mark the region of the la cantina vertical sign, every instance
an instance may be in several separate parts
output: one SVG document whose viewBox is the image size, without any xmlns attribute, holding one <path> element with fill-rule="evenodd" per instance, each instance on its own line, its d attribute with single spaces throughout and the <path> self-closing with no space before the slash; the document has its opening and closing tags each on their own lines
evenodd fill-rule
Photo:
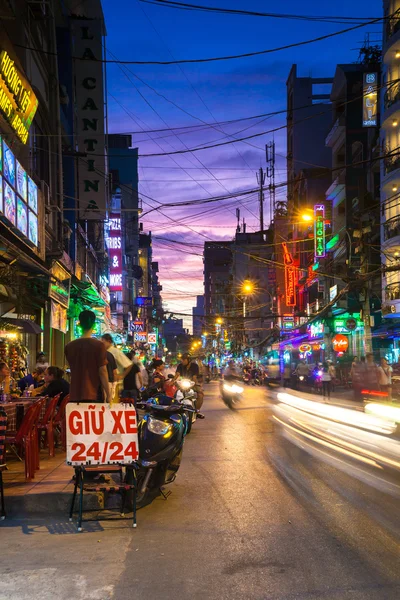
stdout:
<svg viewBox="0 0 400 600">
<path fill-rule="evenodd" d="M 76 129 L 77 133 L 76 144 L 78 152 L 86 154 L 86 158 L 78 158 L 79 190 L 79 214 L 81 219 L 90 220 L 105 220 L 107 204 L 105 128 L 104 109 L 103 65 L 102 39 L 103 27 L 102 21 L 96 19 L 90 20 L 80 19 L 74 22 L 74 38 L 75 44 L 74 53 L 77 57 L 74 61 L 76 96 Z"/>
<path fill-rule="evenodd" d="M 122 291 L 123 288 L 122 283 L 122 249 L 121 226 L 121 213 L 111 213 L 108 223 L 108 235 L 107 242 L 109 258 L 109 287 L 110 291 Z"/>
<path fill-rule="evenodd" d="M 314 205 L 314 238 L 315 258 L 321 258 L 325 257 L 326 253 L 325 226 L 325 205 Z"/>
</svg>

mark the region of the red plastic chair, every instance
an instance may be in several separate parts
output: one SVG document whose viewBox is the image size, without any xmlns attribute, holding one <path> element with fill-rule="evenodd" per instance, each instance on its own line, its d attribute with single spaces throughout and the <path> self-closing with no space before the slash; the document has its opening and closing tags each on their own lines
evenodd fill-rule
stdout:
<svg viewBox="0 0 400 600">
<path fill-rule="evenodd" d="M 64 397 L 61 403 L 56 415 L 53 421 L 54 428 L 59 428 L 61 435 L 61 440 L 62 448 L 66 451 L 66 421 L 65 416 L 66 406 L 71 398 L 69 394 Z"/>
<path fill-rule="evenodd" d="M 25 466 L 25 479 L 34 479 L 35 465 L 36 464 L 35 455 L 34 442 L 35 420 L 38 416 L 38 408 L 37 404 L 32 404 L 27 410 L 20 426 L 17 432 L 6 432 L 5 441 L 6 445 L 16 446 L 20 452 L 24 454 Z"/>
<path fill-rule="evenodd" d="M 54 445 L 54 421 L 57 405 L 61 394 L 58 395 L 50 399 L 47 406 L 45 413 L 43 417 L 39 422 L 37 427 L 38 433 L 38 439 L 39 447 L 40 449 L 40 444 L 42 433 L 44 434 L 45 447 L 47 443 L 49 451 L 49 456 L 55 456 Z"/>
</svg>

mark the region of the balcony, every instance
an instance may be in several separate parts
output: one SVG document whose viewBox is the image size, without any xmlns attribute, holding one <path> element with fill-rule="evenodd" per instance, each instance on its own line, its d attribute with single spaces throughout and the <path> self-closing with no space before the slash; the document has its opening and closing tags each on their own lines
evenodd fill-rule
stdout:
<svg viewBox="0 0 400 600">
<path fill-rule="evenodd" d="M 389 89 L 385 92 L 384 97 L 384 109 L 387 110 L 394 104 L 400 100 L 400 84 L 398 83 L 392 85 L 389 81 L 387 85 L 388 85 Z"/>
<path fill-rule="evenodd" d="M 384 149 L 384 154 L 391 154 L 384 159 L 384 170 L 385 176 L 396 170 L 400 168 L 400 148 L 397 148 L 391 151 L 387 150 L 389 149 Z"/>
<path fill-rule="evenodd" d="M 388 43 L 393 35 L 399 31 L 400 27 L 400 10 L 397 10 L 390 18 L 387 23 L 385 32 L 386 34 L 386 43 Z"/>
<path fill-rule="evenodd" d="M 400 236 L 400 214 L 390 219 L 383 225 L 384 231 L 384 242 L 388 241 Z"/>
<path fill-rule="evenodd" d="M 400 300 L 400 282 L 396 282 L 398 283 L 393 283 L 386 286 L 385 291 L 385 301 L 387 302 L 391 302 L 395 301 Z"/>
<path fill-rule="evenodd" d="M 327 136 L 325 141 L 325 145 L 332 148 L 337 142 L 340 138 L 345 132 L 345 119 L 343 115 L 340 115 L 333 124 Z"/>
</svg>

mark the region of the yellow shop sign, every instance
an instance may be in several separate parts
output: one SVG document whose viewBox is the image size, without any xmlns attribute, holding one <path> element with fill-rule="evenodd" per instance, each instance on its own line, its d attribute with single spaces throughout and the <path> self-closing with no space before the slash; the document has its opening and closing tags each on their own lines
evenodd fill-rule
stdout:
<svg viewBox="0 0 400 600">
<path fill-rule="evenodd" d="M 15 62 L 4 49 L 0 54 L 0 112 L 5 118 L 16 133 L 18 137 L 23 143 L 27 142 L 30 127 L 36 112 L 38 105 L 38 101 L 31 87 L 15 65 Z"/>
</svg>

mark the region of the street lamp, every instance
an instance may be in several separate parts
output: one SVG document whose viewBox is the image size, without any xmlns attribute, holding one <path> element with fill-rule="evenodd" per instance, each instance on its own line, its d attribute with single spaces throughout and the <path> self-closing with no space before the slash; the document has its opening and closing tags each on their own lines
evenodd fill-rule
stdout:
<svg viewBox="0 0 400 600">
<path fill-rule="evenodd" d="M 245 319 L 246 315 L 246 296 L 253 294 L 255 290 L 255 286 L 254 283 L 249 280 L 245 280 L 242 285 L 243 303 L 243 316 Z"/>
<path fill-rule="evenodd" d="M 219 316 L 216 320 L 216 324 L 219 325 L 221 325 L 223 322 L 222 318 L 220 317 Z"/>
<path fill-rule="evenodd" d="M 309 213 L 305 213 L 301 215 L 302 221 L 307 222 L 312 222 L 314 220 L 312 215 Z"/>
</svg>

